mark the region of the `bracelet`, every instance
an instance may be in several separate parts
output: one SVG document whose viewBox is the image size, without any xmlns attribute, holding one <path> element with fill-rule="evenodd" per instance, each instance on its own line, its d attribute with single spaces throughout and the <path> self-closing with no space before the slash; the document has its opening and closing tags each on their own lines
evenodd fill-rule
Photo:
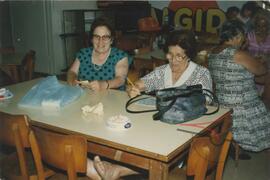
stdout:
<svg viewBox="0 0 270 180">
<path fill-rule="evenodd" d="M 107 89 L 109 89 L 109 84 L 108 80 L 106 80 L 107 84 L 106 90 Z"/>
</svg>

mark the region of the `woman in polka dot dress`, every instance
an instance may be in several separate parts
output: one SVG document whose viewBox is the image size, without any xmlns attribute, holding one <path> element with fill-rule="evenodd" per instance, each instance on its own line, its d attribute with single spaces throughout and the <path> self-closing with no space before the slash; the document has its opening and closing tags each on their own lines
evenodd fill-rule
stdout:
<svg viewBox="0 0 270 180">
<path fill-rule="evenodd" d="M 112 88 L 123 90 L 125 89 L 125 82 L 128 71 L 129 62 L 129 58 L 127 53 L 112 46 L 113 40 L 115 33 L 113 28 L 109 22 L 104 18 L 99 18 L 94 21 L 91 27 L 90 34 L 90 39 L 93 45 L 92 47 L 84 48 L 79 51 L 76 55 L 76 59 L 69 70 L 67 76 L 67 80 L 70 85 L 75 85 L 80 84 L 84 87 L 97 91 Z"/>
</svg>

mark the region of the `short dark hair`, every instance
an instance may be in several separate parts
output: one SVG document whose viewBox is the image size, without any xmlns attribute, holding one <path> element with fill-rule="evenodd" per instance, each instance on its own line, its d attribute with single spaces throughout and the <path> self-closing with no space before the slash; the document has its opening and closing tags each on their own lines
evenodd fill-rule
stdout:
<svg viewBox="0 0 270 180">
<path fill-rule="evenodd" d="M 245 34 L 244 27 L 243 23 L 239 20 L 235 19 L 231 20 L 229 20 L 224 22 L 221 28 L 219 33 L 220 43 L 222 43 L 231 39 L 236 36 L 240 34 L 240 33 Z"/>
<path fill-rule="evenodd" d="M 228 8 L 226 12 L 226 17 L 229 18 L 230 14 L 234 13 L 232 12 L 240 13 L 240 9 L 239 8 L 235 6 L 232 6 Z"/>
<path fill-rule="evenodd" d="M 115 35 L 115 31 L 114 27 L 111 22 L 108 18 L 101 16 L 103 17 L 100 17 L 94 20 L 94 21 L 91 26 L 89 35 L 90 39 L 92 39 L 94 30 L 98 27 L 100 26 L 104 26 L 107 27 L 111 34 L 111 36 L 113 39 Z"/>
<path fill-rule="evenodd" d="M 191 60 L 196 57 L 197 53 L 197 44 L 194 32 L 190 30 L 177 30 L 170 32 L 166 40 L 164 51 L 166 53 L 168 53 L 168 47 L 171 46 L 175 46 L 177 45 L 184 49 L 186 54 Z"/>
<path fill-rule="evenodd" d="M 248 1 L 244 4 L 243 5 L 241 9 L 240 13 L 242 16 L 245 10 L 251 11 L 251 17 L 253 17 L 254 13 L 255 15 L 256 10 L 258 7 L 258 5 L 256 1 Z"/>
</svg>

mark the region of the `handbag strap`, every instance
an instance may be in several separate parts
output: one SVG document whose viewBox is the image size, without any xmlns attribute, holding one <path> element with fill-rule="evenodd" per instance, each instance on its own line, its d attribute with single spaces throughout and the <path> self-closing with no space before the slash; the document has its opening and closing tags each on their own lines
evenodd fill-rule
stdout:
<svg viewBox="0 0 270 180">
<path fill-rule="evenodd" d="M 140 113 L 153 112 L 158 111 L 158 112 L 153 115 L 153 119 L 155 120 L 159 120 L 162 115 L 170 109 L 175 102 L 176 100 L 179 96 L 188 96 L 190 93 L 183 94 L 175 96 L 168 98 L 165 99 L 168 100 L 166 101 L 171 100 L 173 101 L 165 108 L 159 111 L 157 110 L 158 109 L 142 110 L 130 110 L 128 107 L 132 104 L 138 101 L 149 98 L 151 97 L 147 97 L 139 98 L 142 97 L 144 95 L 149 95 L 149 93 L 142 92 L 140 95 L 134 97 L 129 99 L 126 104 L 125 107 L 126 111 L 130 113 Z M 212 101 L 217 103 L 217 108 L 211 112 L 203 114 L 206 115 L 210 115 L 214 114 L 219 111 L 220 106 L 218 100 L 218 99 L 215 94 L 211 91 L 207 89 L 202 89 L 203 92 L 208 92 L 202 94 L 210 98 Z M 194 91 L 196 91 L 195 89 Z"/>
<path fill-rule="evenodd" d="M 216 109 L 211 112 L 207 113 L 204 113 L 204 115 L 210 115 L 214 114 L 219 111 L 220 106 L 217 96 L 211 91 L 207 89 L 203 89 L 203 92 L 208 92 L 206 93 L 202 93 L 206 96 L 208 97 L 213 101 L 211 102 L 215 102 L 217 104 Z"/>
<path fill-rule="evenodd" d="M 129 99 L 126 104 L 125 108 L 127 112 L 132 113 L 141 113 L 152 112 L 157 111 L 157 109 L 143 110 L 139 110 L 135 111 L 137 110 L 132 110 L 128 109 L 129 106 L 134 103 L 141 100 L 150 98 L 151 97 L 138 98 L 144 95 L 146 95 L 146 93 L 141 93 L 141 94 Z"/>
</svg>

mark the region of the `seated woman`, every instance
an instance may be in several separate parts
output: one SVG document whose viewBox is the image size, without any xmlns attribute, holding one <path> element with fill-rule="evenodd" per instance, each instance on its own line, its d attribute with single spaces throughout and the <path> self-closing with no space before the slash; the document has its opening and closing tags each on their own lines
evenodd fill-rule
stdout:
<svg viewBox="0 0 270 180">
<path fill-rule="evenodd" d="M 211 52 L 208 59 L 209 63 L 209 67 L 215 86 L 216 94 L 221 105 L 225 107 L 233 109 L 232 117 L 233 121 L 232 125 L 233 139 L 245 150 L 258 152 L 268 148 L 270 148 L 270 114 L 263 103 L 260 99 L 257 92 L 254 80 L 254 75 L 261 75 L 266 73 L 266 68 L 260 61 L 256 61 L 250 54 L 244 51 L 240 50 L 240 48 L 244 40 L 244 29 L 241 22 L 237 20 L 232 20 L 224 23 L 220 31 L 220 45 Z"/>
<path fill-rule="evenodd" d="M 248 51 L 257 59 L 263 62 L 268 69 L 268 73 L 262 76 L 255 77 L 255 81 L 258 83 L 257 87 L 266 105 L 270 106 L 270 58 L 269 60 L 270 54 L 270 13 L 265 10 L 261 10 L 257 11 L 252 21 L 254 25 L 254 30 L 248 33 L 247 36 Z"/>
<path fill-rule="evenodd" d="M 156 69 L 140 79 L 134 83 L 136 85 L 133 87 L 129 87 L 127 91 L 130 97 L 133 97 L 140 94 L 141 91 L 151 91 L 166 88 L 179 86 L 184 85 L 191 85 L 200 84 L 207 89 L 212 90 L 212 80 L 209 71 L 205 68 L 191 61 L 197 55 L 196 46 L 196 40 L 194 34 L 189 30 L 181 30 L 177 31 L 170 32 L 166 41 L 164 50 L 169 63 L 156 68 Z"/>
<path fill-rule="evenodd" d="M 74 62 L 69 70 L 67 74 L 67 80 L 70 85 L 75 85 L 80 84 L 85 87 L 89 88 L 93 90 L 102 90 L 112 88 L 116 88 L 121 90 L 125 90 L 125 82 L 128 71 L 129 62 L 128 61 L 128 54 L 116 48 L 112 47 L 115 32 L 112 26 L 106 18 L 101 17 L 93 22 L 90 32 L 90 37 L 93 47 L 90 47 L 82 49 L 77 53 L 76 58 Z"/>
<path fill-rule="evenodd" d="M 75 85 L 80 84 L 84 87 L 97 91 L 112 88 L 117 88 L 121 90 L 125 90 L 125 86 L 124 86 L 129 66 L 127 53 L 120 50 L 111 46 L 113 42 L 113 38 L 115 33 L 112 26 L 107 19 L 102 17 L 103 18 L 96 19 L 93 23 L 90 31 L 93 47 L 90 47 L 82 49 L 77 53 L 76 58 L 69 71 L 67 75 L 67 80 L 70 85 Z M 118 179 L 119 177 L 137 173 L 137 172 L 122 166 L 103 161 L 102 162 L 98 156 L 96 156 L 93 161 L 88 158 L 87 165 L 87 174 L 91 179 L 98 180 L 104 179 L 105 180 L 111 180 Z M 86 80 L 88 82 L 82 82 Z"/>
</svg>

